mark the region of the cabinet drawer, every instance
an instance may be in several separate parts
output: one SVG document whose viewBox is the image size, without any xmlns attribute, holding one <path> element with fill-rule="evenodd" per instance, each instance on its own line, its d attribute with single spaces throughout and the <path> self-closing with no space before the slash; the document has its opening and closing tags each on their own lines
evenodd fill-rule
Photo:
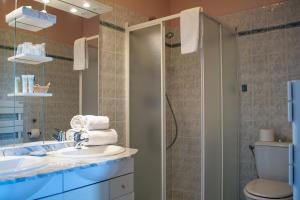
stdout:
<svg viewBox="0 0 300 200">
<path fill-rule="evenodd" d="M 133 174 L 129 174 L 124 176 L 123 176 L 110 180 L 110 199 L 114 199 L 118 197 L 120 197 L 133 192 Z"/>
<path fill-rule="evenodd" d="M 134 193 L 129 193 L 131 194 L 128 194 L 124 196 L 120 197 L 114 200 L 134 200 Z"/>
</svg>

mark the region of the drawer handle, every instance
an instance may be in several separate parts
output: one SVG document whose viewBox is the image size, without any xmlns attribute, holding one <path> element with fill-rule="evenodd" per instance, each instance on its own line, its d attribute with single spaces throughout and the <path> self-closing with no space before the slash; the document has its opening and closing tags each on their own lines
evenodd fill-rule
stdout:
<svg viewBox="0 0 300 200">
<path fill-rule="evenodd" d="M 121 185 L 122 189 L 125 189 L 127 187 L 123 184 Z"/>
</svg>

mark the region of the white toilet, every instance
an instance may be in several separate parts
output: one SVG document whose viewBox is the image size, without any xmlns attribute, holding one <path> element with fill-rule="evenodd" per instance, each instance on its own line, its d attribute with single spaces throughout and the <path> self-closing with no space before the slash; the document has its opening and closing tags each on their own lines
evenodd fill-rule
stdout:
<svg viewBox="0 0 300 200">
<path fill-rule="evenodd" d="M 247 200 L 293 200 L 292 188 L 288 184 L 288 147 L 289 143 L 267 142 L 255 142 L 255 154 L 256 166 L 258 173 L 259 178 L 251 181 L 245 186 L 244 191 Z"/>
</svg>

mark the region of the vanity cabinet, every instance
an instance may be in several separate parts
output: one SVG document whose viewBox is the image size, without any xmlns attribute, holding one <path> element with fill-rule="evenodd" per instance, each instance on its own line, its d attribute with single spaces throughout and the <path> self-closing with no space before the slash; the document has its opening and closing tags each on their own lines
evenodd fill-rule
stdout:
<svg viewBox="0 0 300 200">
<path fill-rule="evenodd" d="M 103 161 L 100 163 L 92 163 L 85 165 L 71 168 L 67 168 L 48 173 L 38 174 L 28 177 L 24 177 L 14 180 L 8 180 L 0 183 L 0 200 L 36 200 L 40 199 L 45 200 L 134 200 L 134 159 L 130 157 L 115 160 Z"/>
</svg>

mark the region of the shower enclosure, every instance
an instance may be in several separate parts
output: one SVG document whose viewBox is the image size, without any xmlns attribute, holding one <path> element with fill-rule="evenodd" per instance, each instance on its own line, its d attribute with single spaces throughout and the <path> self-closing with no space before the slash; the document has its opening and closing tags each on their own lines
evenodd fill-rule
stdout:
<svg viewBox="0 0 300 200">
<path fill-rule="evenodd" d="M 238 157 L 238 119 L 239 105 L 237 71 L 237 50 L 235 33 L 229 30 L 216 20 L 201 12 L 200 17 L 203 27 L 202 48 L 191 54 L 182 55 L 180 49 L 180 29 L 178 22 L 179 14 L 147 22 L 126 28 L 127 96 L 128 121 L 127 128 L 127 145 L 139 150 L 135 160 L 135 198 L 146 200 L 186 200 L 190 199 L 213 200 L 238 200 L 238 178 L 239 174 Z"/>
</svg>

